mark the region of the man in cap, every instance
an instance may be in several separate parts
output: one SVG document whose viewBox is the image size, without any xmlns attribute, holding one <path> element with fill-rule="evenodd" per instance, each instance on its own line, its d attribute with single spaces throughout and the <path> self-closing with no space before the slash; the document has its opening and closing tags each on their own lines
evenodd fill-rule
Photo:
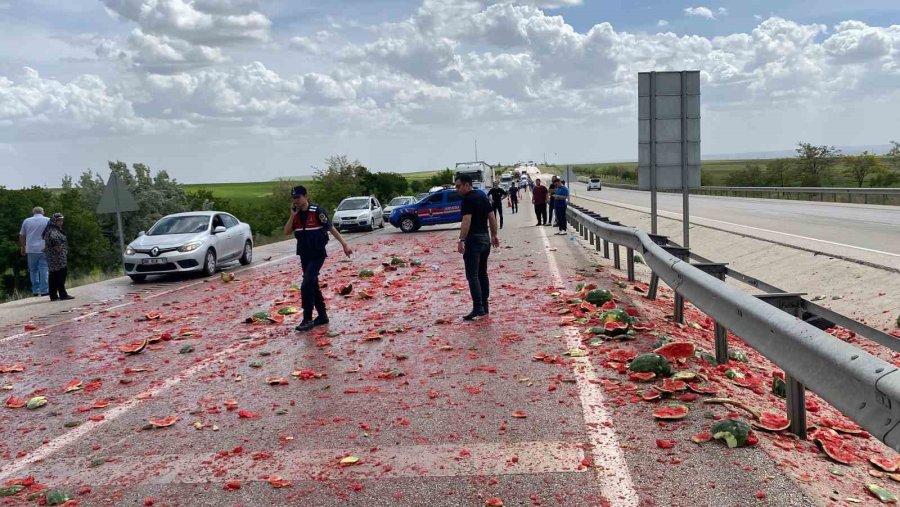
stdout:
<svg viewBox="0 0 900 507">
<path fill-rule="evenodd" d="M 307 331 L 318 325 L 323 325 L 329 322 L 326 311 L 325 302 L 318 283 L 319 273 L 327 257 L 326 248 L 329 232 L 342 245 L 343 251 L 348 257 L 352 254 L 352 250 L 342 236 L 333 226 L 325 209 L 309 201 L 307 189 L 302 185 L 293 187 L 291 194 L 293 201 L 290 216 L 284 227 L 284 235 L 293 234 L 297 241 L 296 254 L 300 257 L 303 274 L 301 289 L 303 320 L 295 329 L 299 331 Z M 317 312 L 317 318 L 312 318 L 313 307 Z"/>
</svg>

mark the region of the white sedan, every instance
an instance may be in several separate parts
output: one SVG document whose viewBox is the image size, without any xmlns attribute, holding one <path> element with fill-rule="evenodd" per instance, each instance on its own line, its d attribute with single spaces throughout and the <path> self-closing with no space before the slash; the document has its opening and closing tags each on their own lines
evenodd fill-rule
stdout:
<svg viewBox="0 0 900 507">
<path fill-rule="evenodd" d="M 145 280 L 147 275 L 198 271 L 209 277 L 214 274 L 219 265 L 237 260 L 244 266 L 252 261 L 253 240 L 250 226 L 227 213 L 215 211 L 200 211 L 174 214 L 165 216 L 126 247 L 124 261 L 126 274 L 137 283 Z"/>
</svg>

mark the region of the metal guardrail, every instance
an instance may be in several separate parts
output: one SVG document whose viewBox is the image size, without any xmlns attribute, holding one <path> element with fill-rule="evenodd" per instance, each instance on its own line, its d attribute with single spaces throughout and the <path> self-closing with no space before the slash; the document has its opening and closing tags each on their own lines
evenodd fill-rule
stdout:
<svg viewBox="0 0 900 507">
<path fill-rule="evenodd" d="M 674 318 L 682 323 L 684 300 L 688 300 L 716 322 L 716 355 L 719 362 L 727 361 L 726 329 L 740 337 L 750 346 L 779 366 L 785 373 L 787 388 L 787 410 L 791 423 L 790 431 L 802 437 L 806 435 L 805 389 L 810 389 L 891 448 L 900 451 L 900 372 L 898 368 L 801 320 L 799 312 L 812 307 L 797 294 L 779 292 L 752 296 L 724 283 L 725 265 L 707 262 L 691 265 L 689 250 L 670 244 L 667 238 L 625 226 L 576 205 L 570 205 L 566 214 L 580 234 L 593 243 L 608 258 L 612 245 L 615 267 L 621 270 L 620 245 L 627 249 L 628 279 L 634 280 L 634 252 L 641 253 L 653 273 L 647 297 L 655 298 L 658 281 L 662 280 L 676 292 Z"/>
<path fill-rule="evenodd" d="M 689 191 L 693 195 L 715 195 L 772 198 L 795 200 L 806 200 L 826 202 L 852 202 L 857 201 L 864 204 L 900 204 L 900 188 L 871 188 L 843 187 L 738 187 L 716 186 L 703 186 Z M 608 182 L 602 182 L 605 187 L 633 190 L 640 190 L 637 185 Z M 681 193 L 680 189 L 675 190 L 660 190 L 660 192 Z M 846 200 L 839 201 L 838 197 L 846 197 Z M 826 194 L 833 197 L 830 199 L 825 199 Z M 873 197 L 880 196 L 880 199 Z"/>
</svg>

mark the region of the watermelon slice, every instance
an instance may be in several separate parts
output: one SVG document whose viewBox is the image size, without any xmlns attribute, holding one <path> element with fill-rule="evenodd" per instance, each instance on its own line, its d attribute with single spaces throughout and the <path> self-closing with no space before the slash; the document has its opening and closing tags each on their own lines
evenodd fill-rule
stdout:
<svg viewBox="0 0 900 507">
<path fill-rule="evenodd" d="M 625 333 L 629 329 L 629 324 L 624 322 L 618 322 L 614 321 L 612 322 L 608 322 L 604 324 L 604 333 L 610 336 L 614 336 Z"/>
<path fill-rule="evenodd" d="M 689 412 L 688 406 L 680 405 L 671 405 L 673 406 L 662 407 L 654 410 L 652 414 L 654 418 L 665 420 L 676 420 L 684 418 Z"/>
<path fill-rule="evenodd" d="M 638 331 L 644 331 L 651 330 L 655 328 L 655 324 L 647 322 L 636 322 L 632 324 L 633 329 L 637 330 Z"/>
<path fill-rule="evenodd" d="M 694 344 L 689 342 L 670 342 L 654 350 L 655 353 L 664 357 L 668 360 L 671 361 L 693 357 L 695 350 Z"/>
<path fill-rule="evenodd" d="M 613 301 L 607 301 L 600 306 L 600 309 L 604 311 L 610 310 L 618 308 L 616 303 Z"/>
<path fill-rule="evenodd" d="M 78 391 L 83 389 L 83 382 L 79 379 L 74 379 L 64 387 L 64 393 L 68 393 Z"/>
<path fill-rule="evenodd" d="M 354 284 L 350 283 L 348 285 L 343 287 L 339 289 L 339 295 L 343 296 L 347 296 L 351 294 L 353 291 L 353 285 Z"/>
<path fill-rule="evenodd" d="M 675 373 L 671 378 L 674 380 L 690 381 L 694 380 L 698 377 L 697 373 L 690 371 L 684 370 L 686 371 L 680 371 Z"/>
<path fill-rule="evenodd" d="M 618 349 L 613 349 L 606 353 L 608 359 L 612 361 L 622 362 L 624 363 L 630 361 L 636 357 L 636 352 Z"/>
<path fill-rule="evenodd" d="M 869 461 L 878 468 L 886 472 L 891 473 L 897 471 L 898 467 L 898 458 L 887 458 L 881 455 L 877 455 L 869 458 Z"/>
<path fill-rule="evenodd" d="M 148 420 L 148 424 L 154 428 L 160 428 L 172 426 L 179 418 L 176 416 L 170 416 L 160 419 L 152 418 Z"/>
<path fill-rule="evenodd" d="M 11 396 L 5 401 L 5 406 L 9 408 L 21 408 L 25 407 L 27 403 L 27 399 L 22 399 Z"/>
<path fill-rule="evenodd" d="M 699 394 L 717 395 L 718 392 L 716 388 L 709 386 L 703 386 L 698 383 L 694 382 L 695 383 L 687 383 L 687 387 L 692 391 Z"/>
<path fill-rule="evenodd" d="M 147 320 L 157 320 L 161 318 L 162 314 L 159 312 L 152 311 L 150 312 L 149 312 L 144 315 L 146 321 Z"/>
<path fill-rule="evenodd" d="M 847 465 L 853 465 L 856 461 L 856 456 L 850 447 L 843 444 L 843 442 L 837 441 L 833 441 L 817 440 L 817 441 L 827 456 L 836 462 Z"/>
<path fill-rule="evenodd" d="M 759 421 L 751 421 L 752 425 L 760 429 L 774 432 L 786 430 L 790 425 L 790 421 L 783 413 L 761 412 L 760 415 Z"/>
<path fill-rule="evenodd" d="M 651 401 L 656 400 L 661 398 L 660 392 L 656 390 L 649 390 L 642 393 L 641 398 L 645 401 Z"/>
<path fill-rule="evenodd" d="M 820 422 L 825 426 L 842 433 L 851 434 L 855 435 L 863 433 L 863 429 L 854 423 L 848 420 L 840 421 L 824 417 L 823 417 Z"/>
<path fill-rule="evenodd" d="M 148 344 L 150 340 L 144 339 L 145 340 L 135 341 L 129 344 L 123 345 L 119 347 L 120 352 L 130 355 L 138 354 L 144 351 Z"/>
<path fill-rule="evenodd" d="M 673 393 L 677 391 L 683 391 L 688 387 L 684 381 L 674 380 L 668 378 L 663 381 L 662 386 L 657 386 L 656 388 L 661 391 L 667 393 Z"/>
<path fill-rule="evenodd" d="M 699 444 L 711 441 L 713 437 L 712 433 L 708 432 L 700 432 L 690 437 L 692 441 Z"/>
<path fill-rule="evenodd" d="M 648 382 L 653 380 L 656 378 L 656 374 L 652 372 L 631 372 L 628 376 L 629 380 L 637 382 Z"/>
<path fill-rule="evenodd" d="M 17 363 L 16 364 L 5 366 L 0 366 L 0 373 L 15 373 L 24 371 L 24 367 L 21 364 Z"/>
</svg>

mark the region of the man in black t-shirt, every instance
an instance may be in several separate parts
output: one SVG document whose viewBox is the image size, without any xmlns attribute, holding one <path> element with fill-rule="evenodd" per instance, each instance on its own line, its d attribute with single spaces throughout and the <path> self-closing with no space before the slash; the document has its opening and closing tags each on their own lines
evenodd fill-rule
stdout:
<svg viewBox="0 0 900 507">
<path fill-rule="evenodd" d="M 455 181 L 456 190 L 463 198 L 461 205 L 462 221 L 457 249 L 463 256 L 466 278 L 468 283 L 473 304 L 471 312 L 462 318 L 466 320 L 476 320 L 488 314 L 489 282 L 487 270 L 487 262 L 491 247 L 499 248 L 499 242 L 497 221 L 488 197 L 480 191 L 473 190 L 471 177 L 465 174 L 459 174 Z"/>
<path fill-rule="evenodd" d="M 514 214 L 518 212 L 518 194 L 519 190 L 517 182 L 513 181 L 510 185 L 509 194 L 511 205 L 511 214 Z"/>
<path fill-rule="evenodd" d="M 493 210 L 499 219 L 499 228 L 503 229 L 503 198 L 509 194 L 506 191 L 499 187 L 498 182 L 494 180 L 492 189 L 488 193 L 489 198 L 490 196 Z"/>
</svg>

